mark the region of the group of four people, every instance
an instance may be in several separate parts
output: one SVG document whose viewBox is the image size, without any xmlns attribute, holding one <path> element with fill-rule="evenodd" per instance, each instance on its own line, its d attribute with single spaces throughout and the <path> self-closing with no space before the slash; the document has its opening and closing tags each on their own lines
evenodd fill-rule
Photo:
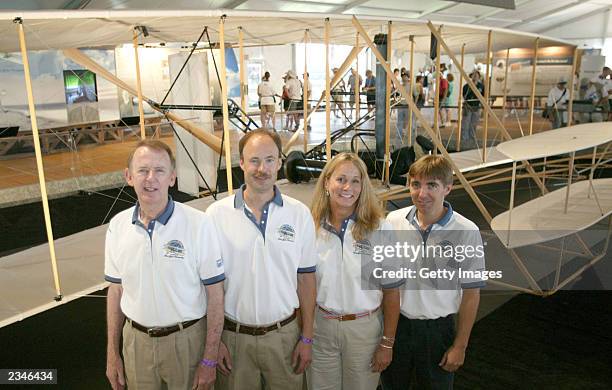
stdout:
<svg viewBox="0 0 612 390">
<path fill-rule="evenodd" d="M 110 282 L 107 301 L 108 344 L 106 374 L 113 388 L 158 389 L 302 389 L 305 380 L 310 389 L 375 389 L 380 381 L 385 389 L 408 389 L 414 369 L 418 388 L 452 389 L 453 372 L 463 364 L 467 343 L 476 314 L 482 281 L 457 279 L 455 287 L 443 289 L 403 288 L 409 284 L 403 277 L 381 282 L 373 289 L 363 285 L 363 256 L 371 253 L 374 233 L 389 230 L 419 232 L 417 245 L 443 240 L 448 229 L 464 231 L 463 240 L 480 243 L 479 228 L 456 212 L 444 199 L 452 188 L 452 170 L 448 161 L 438 156 L 426 156 L 411 166 L 409 185 L 414 206 L 392 212 L 386 219 L 371 185 L 364 163 L 353 153 L 341 153 L 328 162 L 317 183 L 311 210 L 300 202 L 281 193 L 275 183 L 282 164 L 280 138 L 273 132 L 263 129 L 247 133 L 239 142 L 240 163 L 246 183 L 233 195 L 215 202 L 204 213 L 172 200 L 167 191 L 176 181 L 175 162 L 170 148 L 161 141 L 141 141 L 130 156 L 125 173 L 128 184 L 134 187 L 138 200 L 137 205 L 114 216 L 109 226 L 106 239 L 105 279 Z M 473 259 L 477 268 L 484 268 L 484 257 Z M 459 312 L 456 333 L 454 318 Z"/>
</svg>

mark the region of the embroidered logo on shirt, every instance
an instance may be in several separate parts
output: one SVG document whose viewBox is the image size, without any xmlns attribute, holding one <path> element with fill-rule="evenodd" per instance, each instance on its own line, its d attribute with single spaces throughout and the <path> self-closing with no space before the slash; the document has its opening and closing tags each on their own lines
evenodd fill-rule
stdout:
<svg viewBox="0 0 612 390">
<path fill-rule="evenodd" d="M 355 241 L 353 244 L 353 253 L 359 255 L 372 255 L 372 247 L 371 243 L 367 240 L 363 240 Z"/>
<path fill-rule="evenodd" d="M 295 240 L 295 231 L 293 227 L 287 224 L 283 224 L 285 225 L 280 226 L 277 231 L 278 233 L 278 240 L 281 241 L 285 241 L 294 242 Z"/>
<path fill-rule="evenodd" d="M 183 259 L 185 256 L 185 250 L 183 245 L 181 241 L 177 240 L 172 240 L 164 245 L 163 249 L 165 250 L 164 257 L 172 258 L 176 258 Z"/>
<path fill-rule="evenodd" d="M 218 268 L 222 267 L 223 263 L 223 259 L 221 258 L 217 260 L 216 259 L 216 264 Z"/>
</svg>

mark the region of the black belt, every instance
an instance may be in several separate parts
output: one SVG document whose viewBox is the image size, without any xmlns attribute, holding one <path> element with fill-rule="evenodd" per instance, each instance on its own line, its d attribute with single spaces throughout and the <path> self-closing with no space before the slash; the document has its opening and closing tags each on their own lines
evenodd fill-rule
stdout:
<svg viewBox="0 0 612 390">
<path fill-rule="evenodd" d="M 180 323 L 175 325 L 164 327 L 147 327 L 137 323 L 128 318 L 127 320 L 131 325 L 134 328 L 146 334 L 151 337 L 163 337 L 169 335 L 178 331 L 189 327 L 197 323 L 200 319 L 191 320 Z"/>
<path fill-rule="evenodd" d="M 265 335 L 267 333 L 278 329 L 290 323 L 296 319 L 297 314 L 297 310 L 295 310 L 292 315 L 285 319 L 272 325 L 268 326 L 252 326 L 240 324 L 226 317 L 224 323 L 224 330 L 255 336 Z"/>
</svg>

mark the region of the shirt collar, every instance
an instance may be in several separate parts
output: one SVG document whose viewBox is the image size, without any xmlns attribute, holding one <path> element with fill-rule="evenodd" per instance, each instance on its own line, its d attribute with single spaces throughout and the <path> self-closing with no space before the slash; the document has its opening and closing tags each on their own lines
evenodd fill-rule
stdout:
<svg viewBox="0 0 612 390">
<path fill-rule="evenodd" d="M 236 191 L 234 202 L 234 208 L 238 209 L 243 207 L 245 203 L 244 198 L 244 191 L 246 188 L 246 184 L 243 184 L 238 191 Z M 283 207 L 283 202 L 282 195 L 279 188 L 274 184 L 274 196 L 271 201 L 279 206 Z"/>
<path fill-rule="evenodd" d="M 168 194 L 168 201 L 165 209 L 154 219 L 164 225 L 166 225 L 168 221 L 172 215 L 175 207 L 172 197 Z M 132 217 L 132 224 L 139 222 L 139 212 L 140 206 L 138 201 L 137 201 Z"/>
<path fill-rule="evenodd" d="M 452 207 L 449 202 L 445 201 L 444 200 L 443 204 L 447 209 L 445 214 L 436 222 L 433 223 L 438 225 L 443 226 L 447 225 L 453 215 L 453 211 Z M 407 220 L 414 225 L 416 222 L 416 216 L 417 210 L 416 206 L 411 208 L 406 217 Z"/>
</svg>

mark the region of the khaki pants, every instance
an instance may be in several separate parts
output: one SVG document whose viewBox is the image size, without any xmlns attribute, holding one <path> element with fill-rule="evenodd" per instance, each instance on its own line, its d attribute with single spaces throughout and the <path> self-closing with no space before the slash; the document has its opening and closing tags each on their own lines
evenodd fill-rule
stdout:
<svg viewBox="0 0 612 390">
<path fill-rule="evenodd" d="M 125 372 L 129 389 L 148 389 L 155 390 L 159 389 L 180 390 L 191 389 L 195 372 L 204 353 L 206 330 L 206 318 L 185 329 L 163 337 L 151 337 L 136 329 L 135 330 L 127 320 L 123 328 L 123 349 Z"/>
<path fill-rule="evenodd" d="M 317 309 L 315 319 L 315 333 L 313 349 L 313 361 L 307 373 L 309 390 L 376 390 L 379 380 L 380 374 L 373 372 L 370 366 L 373 356 L 382 336 L 382 316 L 380 310 L 373 314 L 351 321 L 339 321 L 335 319 L 325 319 L 321 310 Z"/>
<path fill-rule="evenodd" d="M 215 390 L 260 390 L 264 388 L 268 390 L 302 390 L 303 380 L 304 375 L 295 374 L 291 362 L 293 352 L 298 340 L 300 331 L 297 319 L 279 329 L 260 336 L 254 336 L 223 330 L 222 340 L 227 347 L 232 359 L 232 371 L 228 377 L 218 372 Z"/>
</svg>

